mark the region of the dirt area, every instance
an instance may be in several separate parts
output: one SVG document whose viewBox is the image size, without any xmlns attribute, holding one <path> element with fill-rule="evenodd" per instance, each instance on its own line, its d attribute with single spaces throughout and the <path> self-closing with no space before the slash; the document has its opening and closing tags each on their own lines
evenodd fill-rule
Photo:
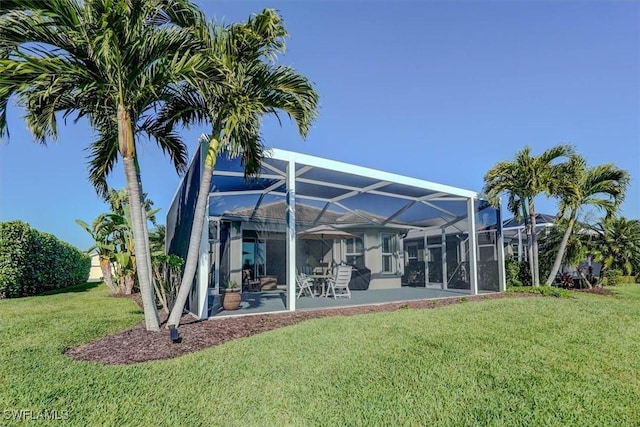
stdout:
<svg viewBox="0 0 640 427">
<path fill-rule="evenodd" d="M 429 309 L 468 301 L 527 296 L 535 296 L 531 294 L 519 294 L 510 293 L 477 296 L 459 297 L 434 300 L 418 300 L 399 303 L 328 309 L 299 311 L 295 312 L 246 316 L 198 321 L 187 315 L 183 316 L 179 330 L 182 342 L 174 343 L 170 340 L 168 329 L 163 328 L 160 332 L 147 332 L 142 324 L 130 329 L 68 350 L 65 354 L 77 360 L 90 361 L 113 365 L 120 364 L 133 364 L 147 361 L 172 358 L 224 343 L 228 341 L 295 324 L 309 319 L 332 316 L 345 316 L 390 311 L 407 308 L 418 309 Z M 134 294 L 133 298 L 140 305 L 140 297 Z M 166 322 L 166 314 L 161 320 Z"/>
<path fill-rule="evenodd" d="M 609 290 L 602 287 L 596 286 L 592 288 L 577 289 L 573 289 L 574 291 L 581 292 L 592 293 L 602 295 L 614 295 L 614 293 Z"/>
</svg>

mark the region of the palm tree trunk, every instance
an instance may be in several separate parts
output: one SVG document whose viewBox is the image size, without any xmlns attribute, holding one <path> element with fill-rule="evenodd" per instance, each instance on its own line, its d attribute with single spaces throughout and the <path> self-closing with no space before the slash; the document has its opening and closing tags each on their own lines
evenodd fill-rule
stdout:
<svg viewBox="0 0 640 427">
<path fill-rule="evenodd" d="M 146 221 L 144 219 L 144 208 L 141 202 L 140 186 L 138 184 L 137 173 L 134 159 L 130 157 L 126 157 L 123 159 L 127 185 L 132 222 L 132 229 L 134 240 L 134 245 L 136 252 L 136 268 L 145 317 L 145 323 L 147 330 L 156 331 L 160 329 L 159 324 L 159 319 L 155 301 L 154 290 L 150 278 L 150 274 L 148 261 L 144 251 L 146 246 L 144 241 Z"/>
<path fill-rule="evenodd" d="M 582 282 L 586 283 L 588 288 L 592 290 L 592 286 L 590 282 L 585 276 L 582 271 L 582 269 L 578 268 L 577 270 L 579 275 L 581 278 Z M 582 289 L 582 286 L 581 287 Z"/>
<path fill-rule="evenodd" d="M 604 259 L 602 263 L 602 264 L 598 278 L 596 282 L 596 286 L 601 287 L 605 286 L 604 285 L 604 280 L 606 276 L 606 274 L 607 268 Z"/>
<path fill-rule="evenodd" d="M 534 262 L 533 256 L 532 235 L 530 223 L 530 219 L 527 211 L 526 204 L 522 202 L 522 216 L 525 226 L 525 231 L 527 239 L 527 255 L 529 267 L 529 271 L 531 283 L 532 286 L 533 284 L 534 271 L 533 268 Z"/>
<path fill-rule="evenodd" d="M 573 211 L 570 218 L 568 225 L 565 231 L 559 247 L 556 256 L 555 260 L 545 284 L 549 286 L 553 284 L 554 280 L 560 269 L 562 262 L 568 243 L 573 228 L 575 223 L 575 219 L 576 211 Z"/>
<path fill-rule="evenodd" d="M 100 266 L 103 276 L 103 280 L 113 293 L 117 293 L 117 287 L 114 283 L 111 268 L 111 263 L 110 258 L 106 257 L 104 258 L 100 256 L 99 258 Z"/>
<path fill-rule="evenodd" d="M 192 227 L 184 273 L 182 279 L 181 284 L 168 320 L 167 325 L 179 326 L 180 319 L 194 279 L 198 261 L 204 222 L 207 211 L 208 198 L 212 176 L 220 146 L 218 139 L 212 138 L 209 144 L 194 214 L 194 221 Z"/>
<path fill-rule="evenodd" d="M 148 268 L 148 272 L 149 282 L 151 285 L 151 289 L 154 290 L 155 288 L 153 285 L 154 281 L 153 274 L 153 270 L 149 242 L 148 221 L 146 213 L 146 209 L 144 206 L 144 200 L 141 200 L 142 206 L 142 220 L 144 224 L 143 228 L 144 236 L 143 241 L 145 245 L 143 254 L 146 255 L 146 260 Z M 139 173 L 137 175 L 140 194 L 144 194 L 142 190 L 141 181 Z M 157 305 L 155 305 L 155 291 L 154 293 L 154 305 L 156 308 L 156 316 L 157 314 Z M 136 165 L 138 172 L 139 170 L 139 165 Z"/>
<path fill-rule="evenodd" d="M 534 204 L 532 198 L 529 198 L 529 213 L 530 219 L 532 255 L 531 260 L 532 258 L 533 265 L 532 269 L 533 275 L 532 279 L 533 283 L 533 286 L 539 286 L 540 284 L 539 274 L 538 255 L 538 244 L 536 232 L 536 222 Z"/>
<path fill-rule="evenodd" d="M 135 273 L 127 273 L 124 277 L 124 285 L 123 294 L 126 295 L 130 295 L 132 294 L 135 282 Z"/>
<path fill-rule="evenodd" d="M 534 278 L 535 274 L 534 269 L 533 244 L 531 229 L 530 223 L 527 227 L 527 245 L 529 269 L 530 278 L 532 287 L 534 285 Z"/>
<path fill-rule="evenodd" d="M 138 253 L 136 259 L 136 267 L 145 318 L 146 329 L 152 331 L 159 331 L 159 318 L 152 284 L 149 258 L 148 253 L 148 245 L 145 241 L 146 218 L 144 206 L 142 202 L 142 190 L 135 158 L 135 143 L 133 135 L 133 128 L 129 113 L 123 105 L 118 106 L 118 134 L 119 150 L 123 159 L 128 195 L 135 249 Z"/>
<path fill-rule="evenodd" d="M 155 277 L 154 284 L 156 295 L 162 307 L 163 312 L 165 312 L 169 316 L 170 312 L 167 301 L 166 293 L 164 289 L 163 284 L 160 277 Z"/>
</svg>

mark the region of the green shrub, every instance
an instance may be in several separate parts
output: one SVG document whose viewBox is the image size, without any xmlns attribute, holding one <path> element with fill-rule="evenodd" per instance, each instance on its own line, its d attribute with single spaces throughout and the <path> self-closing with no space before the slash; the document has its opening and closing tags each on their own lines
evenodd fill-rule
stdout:
<svg viewBox="0 0 640 427">
<path fill-rule="evenodd" d="M 635 280 L 638 280 L 637 276 L 629 275 L 621 275 L 619 279 L 619 283 L 624 284 L 633 283 L 637 281 Z"/>
<path fill-rule="evenodd" d="M 0 223 L 0 298 L 19 296 L 23 285 L 23 279 L 27 274 L 27 268 L 28 248 L 31 237 L 31 230 L 28 224 L 17 221 L 16 222 Z"/>
<path fill-rule="evenodd" d="M 514 287 L 529 286 L 532 284 L 528 261 L 523 261 L 521 262 L 515 259 L 507 259 L 505 262 L 505 277 L 507 288 Z"/>
<path fill-rule="evenodd" d="M 0 222 L 0 298 L 8 298 L 34 295 L 44 291 L 58 289 L 78 284 L 87 281 L 91 263 L 90 257 L 71 245 L 58 239 L 53 235 L 33 229 L 27 224 L 20 221 Z"/>
<path fill-rule="evenodd" d="M 640 285 L 640 273 L 638 273 L 635 277 L 635 283 L 639 283 Z"/>
<path fill-rule="evenodd" d="M 621 279 L 623 275 L 623 271 L 616 269 L 612 269 L 610 270 L 606 270 L 605 273 L 606 285 L 610 286 L 614 286 L 621 283 Z"/>
<path fill-rule="evenodd" d="M 506 259 L 505 262 L 505 275 L 506 283 L 507 287 L 522 286 L 522 282 L 518 279 L 519 267 L 519 263 L 520 264 L 517 260 L 513 259 Z"/>
<path fill-rule="evenodd" d="M 532 280 L 528 261 L 524 261 L 519 263 L 518 279 L 523 285 L 527 285 L 531 286 L 533 281 Z"/>
</svg>

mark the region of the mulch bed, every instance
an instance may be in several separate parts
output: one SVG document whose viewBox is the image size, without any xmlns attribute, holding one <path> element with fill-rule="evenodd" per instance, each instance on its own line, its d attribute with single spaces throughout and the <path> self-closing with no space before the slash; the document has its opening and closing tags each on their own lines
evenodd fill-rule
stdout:
<svg viewBox="0 0 640 427">
<path fill-rule="evenodd" d="M 131 364 L 154 360 L 169 359 L 217 345 L 236 339 L 295 324 L 309 319 L 332 316 L 344 316 L 391 311 L 406 308 L 429 309 L 462 302 L 522 296 L 536 296 L 532 294 L 498 293 L 485 295 L 458 297 L 433 300 L 416 300 L 399 303 L 300 311 L 294 312 L 233 317 L 200 321 L 188 315 L 183 316 L 179 329 L 181 340 L 180 344 L 170 341 L 168 329 L 163 329 L 158 332 L 148 332 L 142 324 L 128 330 L 114 334 L 66 351 L 66 355 L 77 360 L 91 361 L 109 365 Z M 139 294 L 131 297 L 141 306 Z M 161 319 L 164 325 L 167 316 L 163 315 Z"/>
</svg>

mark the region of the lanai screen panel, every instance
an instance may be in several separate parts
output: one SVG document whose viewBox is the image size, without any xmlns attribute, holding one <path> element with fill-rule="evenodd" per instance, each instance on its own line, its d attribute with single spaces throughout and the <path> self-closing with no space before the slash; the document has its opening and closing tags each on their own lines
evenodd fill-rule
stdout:
<svg viewBox="0 0 640 427">
<path fill-rule="evenodd" d="M 466 216 L 466 198 L 445 192 L 387 181 L 373 177 L 354 174 L 296 162 L 296 194 L 297 222 L 309 226 L 334 223 L 343 225 L 368 223 L 374 225 L 390 226 L 395 225 L 418 228 L 453 227 L 452 232 L 456 232 L 456 224 Z M 229 215 L 258 220 L 263 214 L 268 219 L 273 216 L 274 208 L 268 209 L 273 197 L 284 197 L 286 193 L 286 162 L 277 158 L 265 158 L 259 176 L 245 179 L 243 166 L 238 158 L 230 159 L 224 154 L 219 157 L 212 181 L 209 214 L 218 217 Z"/>
<path fill-rule="evenodd" d="M 477 241 L 478 247 L 478 289 L 481 291 L 499 291 L 499 261 L 498 252 L 499 236 L 502 231 L 501 221 L 499 211 L 493 208 L 485 201 L 479 201 L 477 205 L 476 214 Z"/>
<path fill-rule="evenodd" d="M 199 193 L 201 168 L 201 153 L 199 149 L 195 155 L 190 166 L 185 175 L 167 213 L 166 226 L 166 249 L 167 253 L 177 255 L 186 260 L 188 249 L 191 230 L 193 224 L 194 212 L 197 198 Z"/>
</svg>

